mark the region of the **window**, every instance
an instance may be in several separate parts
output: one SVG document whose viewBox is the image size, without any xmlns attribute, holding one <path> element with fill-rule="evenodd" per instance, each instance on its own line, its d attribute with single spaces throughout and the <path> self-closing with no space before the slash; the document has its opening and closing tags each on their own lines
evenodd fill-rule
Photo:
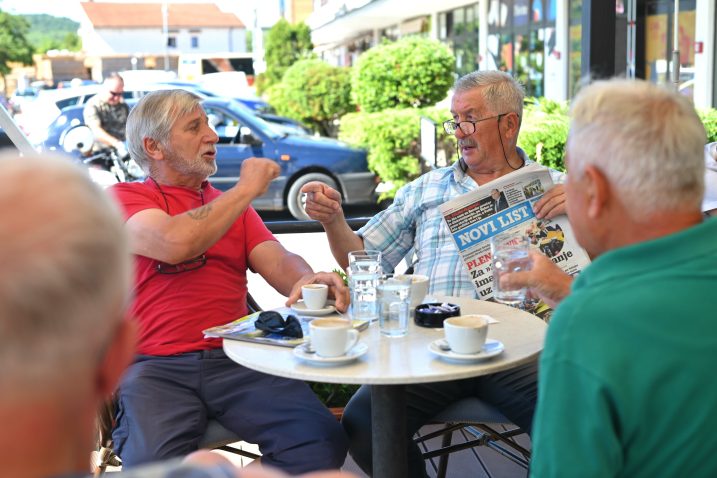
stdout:
<svg viewBox="0 0 717 478">
<path fill-rule="evenodd" d="M 199 47 L 199 37 L 195 35 L 194 34 L 191 38 L 191 48 L 195 49 Z"/>
<path fill-rule="evenodd" d="M 177 40 L 175 36 L 168 36 L 167 39 L 167 46 L 170 48 L 176 48 L 177 46 Z"/>
</svg>

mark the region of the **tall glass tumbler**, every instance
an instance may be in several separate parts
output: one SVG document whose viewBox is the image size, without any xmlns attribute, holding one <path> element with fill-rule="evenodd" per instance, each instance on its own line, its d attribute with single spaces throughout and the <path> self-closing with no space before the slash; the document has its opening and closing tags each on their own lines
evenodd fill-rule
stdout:
<svg viewBox="0 0 717 478">
<path fill-rule="evenodd" d="M 519 232 L 507 232 L 491 237 L 491 244 L 493 279 L 493 291 L 495 301 L 512 306 L 520 306 L 526 300 L 526 288 L 508 289 L 500 286 L 500 278 L 504 273 L 531 270 L 532 262 L 529 255 L 530 244 L 527 236 Z"/>
<path fill-rule="evenodd" d="M 378 279 L 382 272 L 380 251 L 370 250 L 362 250 L 358 251 L 353 251 L 348 253 L 349 266 L 347 271 L 351 297 L 351 319 L 373 321 L 378 320 L 377 294 Z"/>
<path fill-rule="evenodd" d="M 408 331 L 408 324 L 410 313 L 411 289 L 411 280 L 409 276 L 396 276 L 390 274 L 382 276 L 379 280 L 377 294 L 379 313 L 379 325 L 381 334 L 390 337 L 400 337 L 406 335 Z"/>
</svg>

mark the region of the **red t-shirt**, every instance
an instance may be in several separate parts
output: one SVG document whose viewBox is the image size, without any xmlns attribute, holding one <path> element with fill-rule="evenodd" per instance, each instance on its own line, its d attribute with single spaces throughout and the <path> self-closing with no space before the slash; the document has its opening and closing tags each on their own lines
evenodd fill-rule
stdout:
<svg viewBox="0 0 717 478">
<path fill-rule="evenodd" d="M 134 300 L 129 312 L 139 323 L 139 336 L 138 353 L 149 355 L 169 355 L 221 347 L 221 339 L 205 339 L 201 330 L 229 322 L 246 314 L 247 276 L 247 257 L 255 246 L 268 240 L 276 240 L 253 208 L 249 207 L 236 221 L 222 238 L 206 251 L 206 264 L 199 269 L 173 274 L 160 274 L 157 270 L 158 261 L 142 256 L 135 256 L 135 279 Z M 141 182 L 116 184 L 110 190 L 123 209 L 125 220 L 145 209 L 160 209 L 176 215 L 201 206 L 202 198 L 198 191 L 181 187 L 161 186 L 161 191 L 152 180 Z M 202 186 L 205 204 L 222 194 L 206 182 Z"/>
</svg>

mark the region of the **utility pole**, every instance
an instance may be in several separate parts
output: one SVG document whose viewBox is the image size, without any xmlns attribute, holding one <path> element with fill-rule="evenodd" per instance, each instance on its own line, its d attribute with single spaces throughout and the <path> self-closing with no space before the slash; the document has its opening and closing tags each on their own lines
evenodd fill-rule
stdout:
<svg viewBox="0 0 717 478">
<path fill-rule="evenodd" d="M 165 0 L 162 4 L 163 35 L 164 41 L 164 70 L 167 71 L 169 70 L 169 40 L 168 17 L 168 8 L 167 1 Z"/>
<path fill-rule="evenodd" d="M 674 0 L 674 10 L 673 33 L 672 73 L 672 81 L 675 91 L 679 91 L 680 75 L 680 62 L 679 39 L 679 0 Z"/>
</svg>

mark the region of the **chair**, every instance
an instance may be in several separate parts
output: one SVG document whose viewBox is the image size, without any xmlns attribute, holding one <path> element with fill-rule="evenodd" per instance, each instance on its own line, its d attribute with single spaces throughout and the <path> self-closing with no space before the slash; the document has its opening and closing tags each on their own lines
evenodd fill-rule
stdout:
<svg viewBox="0 0 717 478">
<path fill-rule="evenodd" d="M 430 461 L 439 478 L 445 478 L 450 453 L 478 446 L 487 446 L 527 470 L 529 465 L 531 453 L 512 438 L 525 432 L 512 425 L 508 419 L 495 408 L 476 398 L 466 398 L 454 403 L 432 418 L 431 423 L 445 423 L 445 427 L 413 439 L 424 449 L 423 458 Z M 440 448 L 433 450 L 428 450 L 425 441 L 439 436 L 443 437 Z M 454 431 L 461 431 L 467 440 L 465 443 L 451 444 Z M 487 424 L 507 425 L 512 428 L 506 431 L 499 431 Z M 436 467 L 434 459 L 439 456 L 439 463 Z"/>
<path fill-rule="evenodd" d="M 98 445 L 97 458 L 93 460 L 94 476 L 98 476 L 104 473 L 108 466 L 121 466 L 121 459 L 113 450 L 112 434 L 115 424 L 114 414 L 117 401 L 113 398 L 105 403 L 98 414 Z M 209 419 L 205 433 L 199 443 L 199 449 L 216 449 L 237 454 L 252 459 L 259 459 L 260 455 L 228 445 L 241 441 L 240 437 L 223 426 L 216 419 Z M 247 297 L 247 305 L 249 314 L 263 310 L 248 292 Z"/>
</svg>

